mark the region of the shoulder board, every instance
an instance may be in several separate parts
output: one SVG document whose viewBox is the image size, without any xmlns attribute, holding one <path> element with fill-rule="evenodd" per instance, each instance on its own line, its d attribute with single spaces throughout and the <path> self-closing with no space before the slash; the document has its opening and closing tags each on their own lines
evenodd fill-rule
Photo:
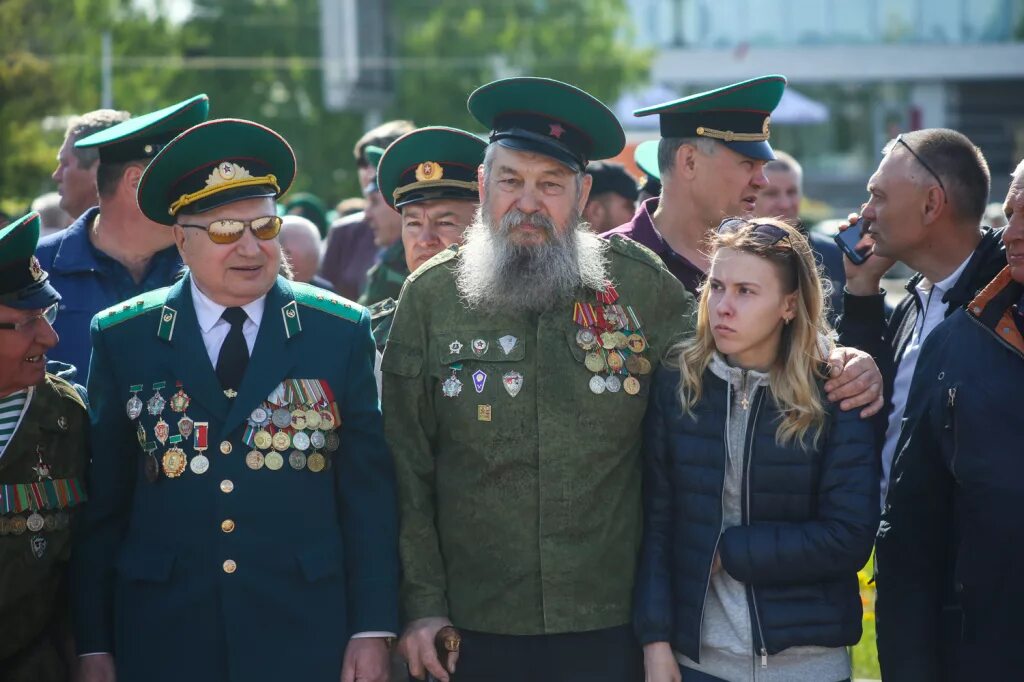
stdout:
<svg viewBox="0 0 1024 682">
<path fill-rule="evenodd" d="M 363 307 L 338 295 L 315 286 L 298 282 L 290 282 L 296 302 L 307 307 L 313 308 L 357 324 L 361 318 Z"/>
<path fill-rule="evenodd" d="M 55 375 L 47 374 L 47 378 L 50 384 L 61 397 L 71 400 L 78 405 L 84 410 L 87 410 L 85 403 L 78 391 L 71 383 Z"/>
<path fill-rule="evenodd" d="M 406 278 L 406 281 L 412 281 L 424 275 L 424 273 L 434 268 L 439 265 L 450 261 L 457 257 L 459 250 L 458 245 L 452 245 L 434 256 L 420 266 Z"/>
<path fill-rule="evenodd" d="M 655 269 L 660 270 L 665 267 L 659 256 L 647 247 L 634 240 L 619 234 L 615 234 L 607 239 L 611 251 L 622 255 L 643 263 Z"/>
<path fill-rule="evenodd" d="M 165 287 L 146 292 L 137 297 L 123 301 L 102 311 L 97 314 L 97 322 L 100 329 L 106 329 L 120 323 L 138 316 L 146 312 L 163 306 L 166 300 L 169 287 Z"/>
<path fill-rule="evenodd" d="M 368 307 L 371 319 L 376 320 L 387 316 L 393 313 L 397 307 L 395 300 L 391 298 L 387 298 Z"/>
</svg>

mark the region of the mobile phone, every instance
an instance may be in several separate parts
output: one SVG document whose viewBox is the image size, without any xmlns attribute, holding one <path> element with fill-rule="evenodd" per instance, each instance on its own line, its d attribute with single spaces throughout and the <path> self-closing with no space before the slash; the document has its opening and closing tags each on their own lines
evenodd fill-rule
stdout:
<svg viewBox="0 0 1024 682">
<path fill-rule="evenodd" d="M 834 240 L 837 245 L 850 261 L 856 265 L 860 265 L 864 263 L 870 255 L 872 250 L 872 246 L 863 246 L 858 249 L 858 244 L 863 237 L 866 229 L 867 222 L 862 216 L 856 223 L 845 230 L 840 232 L 834 236 Z"/>
</svg>

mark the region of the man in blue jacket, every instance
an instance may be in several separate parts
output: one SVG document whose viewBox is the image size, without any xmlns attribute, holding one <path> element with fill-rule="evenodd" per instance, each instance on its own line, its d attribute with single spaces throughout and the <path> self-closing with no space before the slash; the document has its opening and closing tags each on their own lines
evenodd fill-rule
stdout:
<svg viewBox="0 0 1024 682">
<path fill-rule="evenodd" d="M 168 230 L 146 218 L 138 208 L 135 192 L 142 172 L 161 147 L 185 129 L 206 120 L 209 107 L 207 95 L 198 95 L 183 102 L 118 124 L 77 140 L 74 145 L 77 150 L 98 150 L 99 164 L 95 172 L 100 206 L 88 209 L 67 229 L 42 239 L 38 246 L 36 255 L 63 297 L 54 327 L 61 340 L 49 355 L 51 359 L 74 365 L 78 370 L 78 382 L 86 383 L 90 352 L 89 323 L 96 313 L 120 301 L 172 283 L 180 269 L 181 261 Z"/>
<path fill-rule="evenodd" d="M 251 122 L 228 119 L 199 124 L 173 140 L 160 152 L 139 180 L 138 203 L 148 219 L 168 227 L 189 271 L 179 283 L 128 300 L 97 315 L 92 324 L 93 355 L 90 377 L 94 454 L 89 479 L 90 498 L 74 569 L 76 633 L 84 680 L 124 680 L 212 682 L 239 681 L 386 682 L 389 640 L 397 630 L 397 523 L 393 466 L 384 440 L 373 366 L 375 353 L 367 310 L 329 292 L 280 277 L 279 219 L 273 202 L 291 185 L 296 163 L 289 144 L 272 130 Z"/>
<path fill-rule="evenodd" d="M 1009 224 L 1002 236 L 1008 264 L 966 307 L 955 311 L 931 333 L 924 343 L 907 403 L 907 416 L 892 469 L 891 484 L 876 545 L 878 647 L 883 679 L 895 682 L 949 680 L 1010 680 L 1020 676 L 1020 645 L 1024 640 L 1024 582 L 1020 581 L 1024 558 L 1024 462 L 1020 440 L 1020 416 L 1024 393 L 1024 161 L 1017 167 L 1005 204 Z M 949 642 L 949 566 L 953 564 L 952 588 L 962 611 L 954 640 Z"/>
</svg>

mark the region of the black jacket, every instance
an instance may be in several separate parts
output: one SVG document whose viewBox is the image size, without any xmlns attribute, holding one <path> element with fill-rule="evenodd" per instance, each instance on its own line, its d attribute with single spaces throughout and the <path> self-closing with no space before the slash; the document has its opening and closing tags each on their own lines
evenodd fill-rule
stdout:
<svg viewBox="0 0 1024 682">
<path fill-rule="evenodd" d="M 879 412 L 876 423 L 879 433 L 878 448 L 882 448 L 892 404 L 894 382 L 900 359 L 910 339 L 923 306 L 914 290 L 923 277 L 918 272 L 906 285 L 907 293 L 887 319 L 884 307 L 885 292 L 870 296 L 856 296 L 844 293 L 843 312 L 837 326 L 840 344 L 870 353 L 874 358 L 882 375 L 884 384 L 885 409 Z M 1000 271 L 1006 264 L 1002 235 L 1003 229 L 985 228 L 981 239 L 959 279 L 942 299 L 947 304 L 946 317 L 969 303 Z"/>
<path fill-rule="evenodd" d="M 1007 269 L 964 310 L 959 310 L 937 327 L 924 343 L 910 392 L 906 418 L 892 471 L 892 484 L 883 513 L 876 552 L 878 646 L 882 673 L 886 682 L 1021 679 L 1024 632 L 1024 451 L 1020 436 L 1021 408 L 1024 403 L 1024 339 L 1010 315 L 1011 306 L 1021 300 L 1024 287 L 1011 281 Z M 951 614 L 946 597 L 950 581 L 962 611 Z"/>
<path fill-rule="evenodd" d="M 683 416 L 677 395 L 678 371 L 661 368 L 654 379 L 645 425 L 644 448 L 644 534 L 635 592 L 634 626 L 640 642 L 669 641 L 676 650 L 698 661 L 704 603 L 716 548 L 728 574 L 747 585 L 755 654 L 774 654 L 796 645 L 844 646 L 856 643 L 861 635 L 862 610 L 856 574 L 869 557 L 878 519 L 878 472 L 871 423 L 860 419 L 857 412 L 841 412 L 834 404 L 828 407 L 826 428 L 818 447 L 806 451 L 794 446 L 779 446 L 774 437 L 781 414 L 765 386 L 754 392 L 746 440 L 743 525 L 722 530 L 722 491 L 725 475 L 728 384 L 708 370 L 704 379 L 704 395 L 693 416 Z"/>
</svg>

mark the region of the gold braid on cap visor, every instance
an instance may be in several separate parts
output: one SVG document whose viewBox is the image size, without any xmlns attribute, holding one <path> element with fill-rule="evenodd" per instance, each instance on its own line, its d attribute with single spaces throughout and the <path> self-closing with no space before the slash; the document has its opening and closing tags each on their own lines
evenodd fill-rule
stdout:
<svg viewBox="0 0 1024 682">
<path fill-rule="evenodd" d="M 436 180 L 418 181 L 396 188 L 393 192 L 393 200 L 398 201 L 402 195 L 415 190 L 436 187 L 448 187 L 464 189 L 476 192 L 478 191 L 478 183 L 475 181 L 466 181 L 446 179 L 444 180 Z"/>
<path fill-rule="evenodd" d="M 175 216 L 180 209 L 202 199 L 232 188 L 260 185 L 271 185 L 277 193 L 281 192 L 275 175 L 270 174 L 265 176 L 240 178 L 242 179 L 224 181 L 218 184 L 206 187 L 195 192 L 181 195 L 177 200 L 170 205 L 168 212 L 171 216 Z"/>
</svg>

